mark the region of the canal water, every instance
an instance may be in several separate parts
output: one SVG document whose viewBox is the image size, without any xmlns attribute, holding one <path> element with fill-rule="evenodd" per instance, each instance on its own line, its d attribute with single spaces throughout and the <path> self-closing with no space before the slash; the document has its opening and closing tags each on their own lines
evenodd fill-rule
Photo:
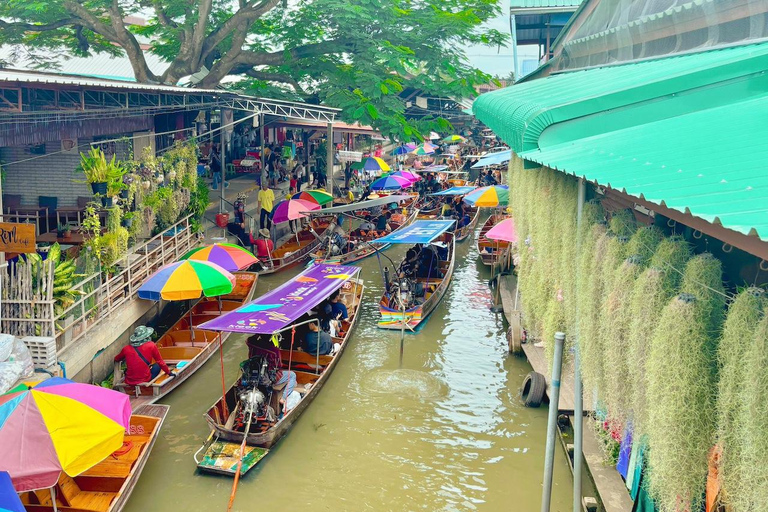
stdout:
<svg viewBox="0 0 768 512">
<path fill-rule="evenodd" d="M 518 390 L 530 367 L 525 360 L 507 354 L 503 319 L 489 311 L 492 299 L 487 283 L 491 273 L 479 261 L 473 240 L 458 245 L 454 280 L 445 298 L 419 333 L 406 335 L 403 363 L 400 368 L 400 333 L 376 329 L 377 303 L 383 287 L 376 257 L 359 262 L 367 287 L 362 315 L 341 361 L 320 394 L 288 433 L 261 463 L 241 479 L 233 511 L 289 511 L 309 506 L 314 510 L 347 511 L 538 511 L 540 506 L 547 410 L 523 407 Z M 209 434 L 203 413 L 221 395 L 220 364 L 217 356 L 163 402 L 172 407 L 150 458 L 125 510 L 129 512 L 226 510 L 233 479 L 197 473 L 192 456 Z M 564 453 L 558 444 L 555 460 L 552 512 L 571 511 L 571 478 Z M 243 336 L 231 336 L 225 347 L 225 371 L 228 384 L 236 377 L 238 363 L 247 356 Z M 257 295 L 280 284 L 299 270 L 259 279 Z M 395 246 L 384 254 L 397 262 L 404 250 Z M 382 264 L 391 264 L 382 256 Z"/>
</svg>

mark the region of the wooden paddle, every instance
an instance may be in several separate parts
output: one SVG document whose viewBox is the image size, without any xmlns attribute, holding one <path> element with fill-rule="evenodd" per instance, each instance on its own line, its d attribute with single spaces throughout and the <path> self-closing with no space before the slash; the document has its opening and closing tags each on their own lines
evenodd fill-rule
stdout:
<svg viewBox="0 0 768 512">
<path fill-rule="evenodd" d="M 234 501 L 242 468 L 243 459 L 245 455 L 245 448 L 247 441 L 247 436 L 249 432 L 253 415 L 252 413 L 252 409 L 248 408 L 246 412 L 248 419 L 244 433 L 244 437 L 240 447 L 239 460 L 228 505 L 227 512 L 231 511 Z"/>
</svg>

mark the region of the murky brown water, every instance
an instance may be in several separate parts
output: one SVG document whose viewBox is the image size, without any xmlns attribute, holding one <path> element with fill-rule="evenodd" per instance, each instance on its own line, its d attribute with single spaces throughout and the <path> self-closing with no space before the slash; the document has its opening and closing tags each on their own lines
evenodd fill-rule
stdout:
<svg viewBox="0 0 768 512">
<path fill-rule="evenodd" d="M 289 511 L 310 505 L 315 510 L 352 511 L 539 511 L 540 505 L 547 410 L 523 408 L 519 396 L 519 386 L 530 368 L 526 361 L 508 356 L 501 317 L 490 313 L 489 271 L 480 264 L 472 241 L 459 244 L 454 280 L 446 297 L 419 334 L 406 335 L 404 363 L 399 369 L 399 332 L 376 329 L 377 303 L 382 287 L 376 257 L 360 261 L 367 286 L 365 306 L 348 348 L 322 392 L 276 448 L 241 480 L 233 511 Z M 164 402 L 172 407 L 153 452 L 127 507 L 126 512 L 226 510 L 233 479 L 197 473 L 192 456 L 209 434 L 202 414 L 220 395 L 220 369 L 218 357 L 212 360 Z M 563 452 L 557 447 L 552 512 L 570 511 L 572 481 Z M 230 383 L 246 353 L 243 337 L 232 336 L 225 347 L 225 370 Z M 281 274 L 260 279 L 256 293 L 262 294 L 289 276 Z M 395 247 L 385 253 L 396 262 L 402 251 Z"/>
</svg>

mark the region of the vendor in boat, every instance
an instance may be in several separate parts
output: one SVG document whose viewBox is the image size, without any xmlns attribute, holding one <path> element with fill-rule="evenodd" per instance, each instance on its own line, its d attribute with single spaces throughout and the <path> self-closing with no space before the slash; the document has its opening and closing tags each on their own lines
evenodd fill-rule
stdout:
<svg viewBox="0 0 768 512">
<path fill-rule="evenodd" d="M 464 216 L 460 220 L 458 225 L 459 229 L 463 228 L 471 224 L 471 218 L 469 214 L 464 212 Z"/>
<path fill-rule="evenodd" d="M 286 405 L 287 400 L 296 387 L 297 382 L 296 373 L 288 370 L 283 370 L 283 364 L 280 349 L 272 343 L 269 336 L 257 334 L 248 338 L 246 342 L 248 349 L 248 357 L 249 359 L 257 355 L 262 355 L 267 357 L 268 364 L 275 370 L 275 381 L 272 387 L 276 390 L 282 389 L 282 394 L 279 402 L 283 408 L 283 412 L 287 412 Z"/>
<path fill-rule="evenodd" d="M 380 214 L 376 219 L 376 230 L 380 232 L 389 232 L 392 230 L 389 223 L 392 216 L 391 212 L 385 211 Z"/>
<path fill-rule="evenodd" d="M 332 339 L 329 333 L 321 330 L 316 322 L 309 323 L 309 330 L 306 335 L 305 340 L 305 350 L 312 355 L 327 355 L 332 353 L 333 349 Z"/>
<path fill-rule="evenodd" d="M 340 301 L 340 293 L 338 289 L 330 296 L 329 300 L 331 307 L 331 315 L 333 319 L 337 320 L 348 321 L 349 317 L 348 311 L 346 305 Z"/>
<path fill-rule="evenodd" d="M 137 385 L 150 382 L 158 376 L 161 370 L 170 377 L 175 377 L 162 358 L 156 345 L 151 339 L 154 329 L 147 326 L 139 326 L 130 337 L 130 344 L 126 346 L 115 356 L 114 361 L 119 362 L 125 360 L 127 368 L 125 375 L 125 384 L 132 385 Z"/>
</svg>

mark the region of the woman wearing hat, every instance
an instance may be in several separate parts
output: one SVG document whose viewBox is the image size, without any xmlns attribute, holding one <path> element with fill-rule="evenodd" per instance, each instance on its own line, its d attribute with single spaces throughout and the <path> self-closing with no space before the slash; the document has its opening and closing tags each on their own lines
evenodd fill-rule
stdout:
<svg viewBox="0 0 768 512">
<path fill-rule="evenodd" d="M 130 344 L 124 347 L 114 359 L 115 362 L 126 361 L 127 369 L 125 373 L 125 384 L 134 385 L 148 383 L 158 376 L 161 370 L 171 377 L 175 377 L 162 358 L 156 345 L 151 339 L 154 329 L 146 326 L 138 326 L 130 339 Z"/>
</svg>

